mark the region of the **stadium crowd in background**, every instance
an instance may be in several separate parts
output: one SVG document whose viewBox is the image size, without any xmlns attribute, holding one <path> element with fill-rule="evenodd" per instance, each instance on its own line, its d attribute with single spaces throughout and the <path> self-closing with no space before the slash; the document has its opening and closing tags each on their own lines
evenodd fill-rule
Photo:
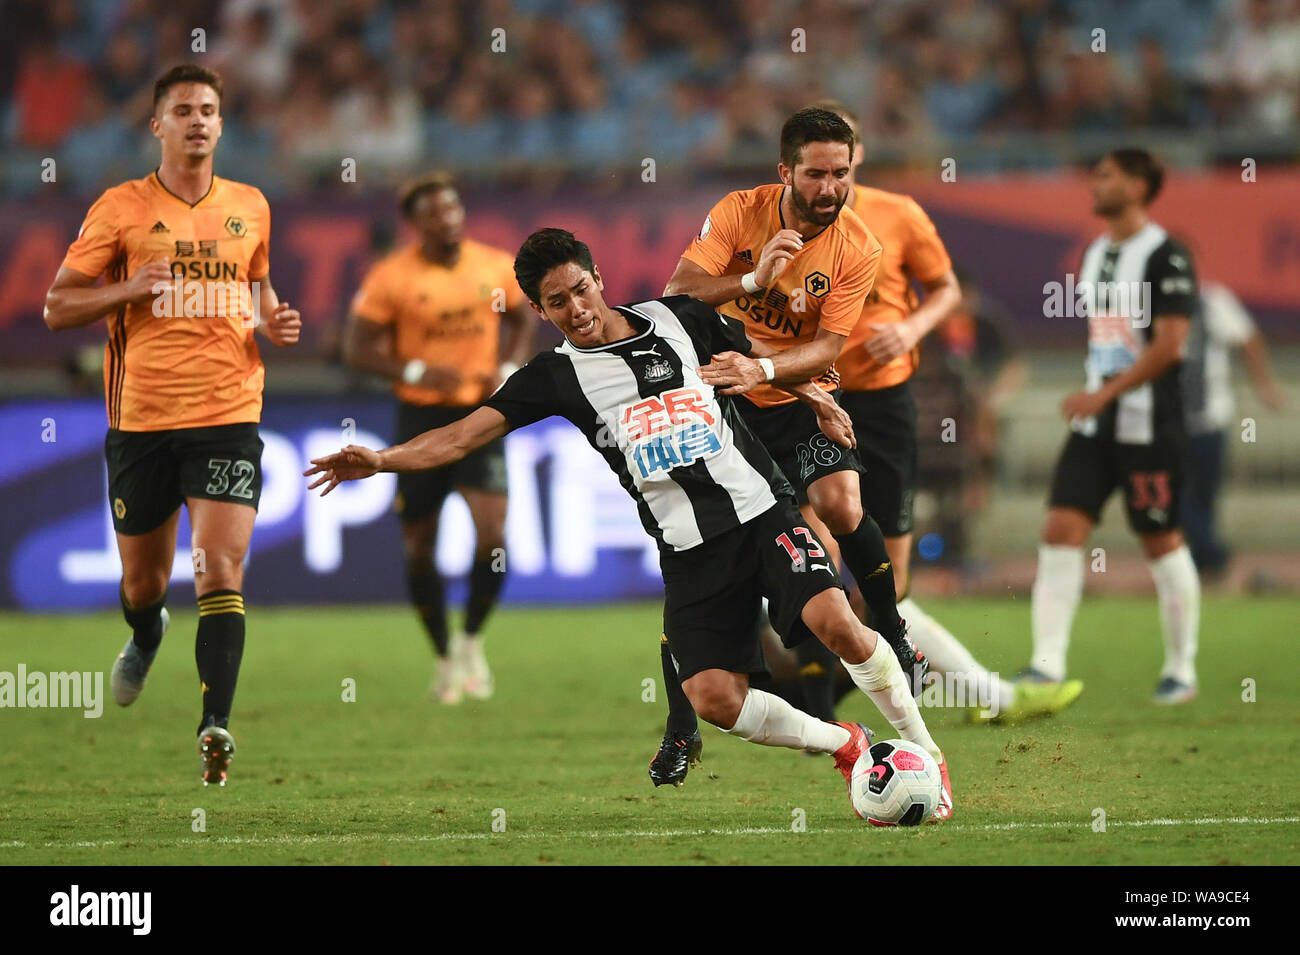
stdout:
<svg viewBox="0 0 1300 955">
<path fill-rule="evenodd" d="M 1007 0 L 896 0 L 796 3 L 768 0 L 630 3 L 595 0 L 369 0 L 311 3 L 300 0 L 5 0 L 0 55 L 0 195 L 25 196 L 38 186 L 32 177 L 15 174 L 36 156 L 60 159 L 65 188 L 86 196 L 136 170 L 150 149 L 148 85 L 152 76 L 197 52 L 226 78 L 224 176 L 256 176 L 271 197 L 337 184 L 340 155 L 395 183 L 428 158 L 470 176 L 508 172 L 533 177 L 562 169 L 579 176 L 654 156 L 660 164 L 766 161 L 771 132 L 793 110 L 830 94 L 861 114 L 870 160 L 930 160 L 944 145 L 1011 137 L 1019 144 L 983 161 L 985 165 L 1059 165 L 1060 155 L 1017 139 L 1018 134 L 1214 131 L 1292 143 L 1300 125 L 1300 0 Z M 792 56 L 800 44 L 830 56 Z M 1101 27 L 1107 56 L 1094 55 Z"/>
</svg>

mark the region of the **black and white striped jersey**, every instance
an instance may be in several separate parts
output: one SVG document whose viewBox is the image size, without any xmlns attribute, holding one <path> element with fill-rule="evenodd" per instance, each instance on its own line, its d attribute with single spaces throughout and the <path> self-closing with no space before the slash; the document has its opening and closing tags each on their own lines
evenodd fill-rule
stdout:
<svg viewBox="0 0 1300 955">
<path fill-rule="evenodd" d="M 512 430 L 556 414 L 574 423 L 603 457 L 636 502 L 644 528 L 666 549 L 684 551 L 753 519 L 794 492 L 764 446 L 751 433 L 729 399 L 701 380 L 696 370 L 714 354 L 731 350 L 747 355 L 751 347 L 740 322 L 722 316 L 698 300 L 680 295 L 618 307 L 636 330 L 632 337 L 596 348 L 578 348 L 567 340 L 553 350 L 539 354 L 509 378 L 484 404 L 503 414 Z"/>
<path fill-rule="evenodd" d="M 1199 309 L 1196 278 L 1189 251 L 1157 224 L 1151 222 L 1119 244 L 1103 233 L 1085 249 L 1076 288 L 1081 312 L 1088 320 L 1089 351 L 1086 366 L 1088 391 L 1096 391 L 1105 379 L 1122 372 L 1134 364 L 1151 337 L 1154 319 L 1167 315 L 1183 315 L 1196 320 Z M 1168 429 L 1181 430 L 1183 421 L 1179 363 L 1158 377 L 1124 393 L 1116 400 L 1115 440 L 1125 444 L 1152 444 Z M 1097 433 L 1097 420 L 1089 418 L 1074 421 L 1072 427 L 1088 436 Z"/>
</svg>

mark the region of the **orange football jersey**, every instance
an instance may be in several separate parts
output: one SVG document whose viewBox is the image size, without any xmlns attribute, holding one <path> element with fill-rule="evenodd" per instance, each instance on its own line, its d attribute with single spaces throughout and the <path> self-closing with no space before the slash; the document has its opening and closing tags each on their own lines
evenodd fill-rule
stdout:
<svg viewBox="0 0 1300 955">
<path fill-rule="evenodd" d="M 123 281 L 148 263 L 169 258 L 176 288 L 146 303 L 126 305 L 109 316 L 104 376 L 109 427 L 126 431 L 154 431 L 260 421 L 264 370 L 254 337 L 250 283 L 264 279 L 269 271 L 270 210 L 258 188 L 215 176 L 207 194 L 193 205 L 170 193 L 155 174 L 108 189 L 90 209 L 79 234 L 69 249 L 62 265 L 94 278 L 107 272 L 111 282 Z"/>
<path fill-rule="evenodd" d="M 836 364 L 844 389 L 852 391 L 876 390 L 898 384 L 910 378 L 917 366 L 918 352 L 914 350 L 882 365 L 872 359 L 864 345 L 876 332 L 870 326 L 903 321 L 918 306 L 918 299 L 910 280 L 925 282 L 939 278 L 951 269 L 951 262 L 945 247 L 929 217 L 913 199 L 904 195 L 858 185 L 854 189 L 852 208 L 855 214 L 864 221 L 881 242 L 884 252 L 873 290 L 869 295 L 860 320 L 851 333 Z"/>
<path fill-rule="evenodd" d="M 771 288 L 724 303 L 717 311 L 745 322 L 747 336 L 782 350 L 813 340 L 819 328 L 849 336 L 860 318 L 866 298 L 871 291 L 882 254 L 881 245 L 847 203 L 833 223 L 807 240 Z M 682 255 L 715 277 L 752 271 L 766 243 L 785 226 L 780 206 L 785 187 L 779 183 L 727 194 L 710 212 L 699 235 Z M 744 395 L 759 406 L 780 405 L 796 400 L 793 396 L 770 385 L 761 385 Z M 838 382 L 834 367 L 816 383 L 827 390 L 833 390 Z"/>
<path fill-rule="evenodd" d="M 451 366 L 461 372 L 461 383 L 453 393 L 397 383 L 396 395 L 405 402 L 424 405 L 475 406 L 487 396 L 486 380 L 495 377 L 499 366 L 499 340 L 501 313 L 521 305 L 525 299 L 515 280 L 512 255 L 487 245 L 465 238 L 457 264 L 451 269 L 423 257 L 418 241 L 381 259 L 367 274 L 353 302 L 353 312 L 363 320 L 394 327 L 395 355 L 402 362 L 418 359 L 429 365 Z"/>
</svg>

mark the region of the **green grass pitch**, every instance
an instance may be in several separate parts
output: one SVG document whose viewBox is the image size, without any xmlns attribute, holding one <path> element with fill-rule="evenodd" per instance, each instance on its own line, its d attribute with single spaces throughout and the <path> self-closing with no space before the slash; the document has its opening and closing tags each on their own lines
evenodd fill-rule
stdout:
<svg viewBox="0 0 1300 955">
<path fill-rule="evenodd" d="M 950 824 L 877 831 L 852 816 L 842 779 L 827 759 L 746 744 L 705 726 L 704 762 L 681 789 L 653 789 L 645 770 L 662 732 L 664 705 L 658 662 L 659 606 L 501 611 L 490 623 L 487 646 L 498 684 L 495 699 L 447 708 L 425 702 L 430 652 L 412 614 L 400 607 L 307 610 L 250 608 L 249 637 L 232 726 L 239 748 L 226 789 L 201 787 L 195 746 L 198 689 L 193 659 L 194 610 L 180 601 L 143 697 L 127 710 L 107 700 L 101 719 L 70 709 L 0 709 L 0 864 L 621 864 L 1235 864 L 1300 862 L 1300 801 L 1296 791 L 1300 722 L 1294 600 L 1206 597 L 1201 626 L 1201 696 L 1190 705 L 1166 710 L 1147 703 L 1162 656 L 1154 600 L 1086 599 L 1075 626 L 1070 664 L 1087 685 L 1080 702 L 1061 716 L 1008 728 L 967 726 L 959 709 L 926 708 L 927 721 L 950 761 L 957 811 Z M 0 671 L 103 670 L 105 675 L 127 632 L 118 614 L 69 617 L 0 616 Z M 991 668 L 1013 673 L 1028 655 L 1029 605 L 1025 599 L 922 601 Z M 866 697 L 854 695 L 839 712 L 892 736 Z M 644 702 L 646 679 L 653 680 L 659 702 Z M 355 702 L 344 702 L 344 680 L 355 680 Z M 1243 701 L 1245 679 L 1253 681 L 1254 702 Z M 1096 831 L 1097 809 L 1105 811 L 1106 831 Z"/>
</svg>

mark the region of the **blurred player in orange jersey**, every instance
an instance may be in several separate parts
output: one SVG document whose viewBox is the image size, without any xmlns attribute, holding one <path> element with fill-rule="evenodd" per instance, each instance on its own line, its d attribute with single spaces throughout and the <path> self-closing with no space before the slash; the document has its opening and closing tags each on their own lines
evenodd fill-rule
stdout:
<svg viewBox="0 0 1300 955">
<path fill-rule="evenodd" d="M 258 188 L 214 176 L 213 154 L 222 133 L 220 77 L 205 68 L 182 64 L 156 80 L 150 129 L 161 145 L 161 163 L 153 174 L 109 189 L 93 204 L 46 297 L 45 322 L 54 331 L 85 326 L 107 316 L 109 337 L 104 374 L 109 425 L 105 448 L 114 525 L 122 563 L 121 602 L 133 634 L 113 667 L 111 685 L 115 701 L 126 706 L 138 698 L 169 621 L 165 603 L 175 550 L 180 504 L 185 503 L 190 515 L 199 619 L 195 653 L 203 693 L 199 740 L 203 782 L 224 785 L 235 745 L 227 728 L 245 640 L 242 567 L 252 532 L 262 483 L 260 421 L 264 373 L 253 331 L 259 330 L 277 347 L 298 342 L 302 317 L 277 297 L 269 281 L 270 208 Z M 106 272 L 110 282 L 95 287 Z"/>
<path fill-rule="evenodd" d="M 434 172 L 407 185 L 401 197 L 402 213 L 418 234 L 416 240 L 383 259 L 369 271 L 354 301 L 345 344 L 345 357 L 354 368 L 392 379 L 399 402 L 397 443 L 461 419 L 485 399 L 529 356 L 532 316 L 513 276 L 513 255 L 464 237 L 465 208 L 451 176 Z M 479 634 L 498 597 L 505 578 L 504 543 L 508 494 L 504 443 L 495 441 L 448 469 L 399 475 L 398 503 L 406 557 L 409 593 L 433 644 L 437 658 L 430 695 L 444 703 L 459 703 L 462 693 L 481 700 L 491 696 L 493 686 Z M 466 501 L 475 527 L 476 541 L 462 632 L 449 633 L 443 583 L 434 560 L 440 510 L 452 489 Z M 500 358 L 502 322 L 508 329 L 504 361 Z"/>
<path fill-rule="evenodd" d="M 844 390 L 841 404 L 853 419 L 864 475 L 860 486 L 864 507 L 882 528 L 899 596 L 899 612 L 909 623 L 911 636 L 937 673 L 957 674 L 963 685 L 958 698 L 981 705 L 970 713 L 996 714 L 998 720 L 1013 721 L 1062 709 L 1075 699 L 1082 686 L 1075 681 L 1048 687 L 1025 683 L 1019 686 L 986 670 L 951 632 L 920 608 L 909 595 L 913 505 L 917 449 L 916 408 L 908 383 L 917 367 L 920 341 L 962 305 L 962 292 L 945 247 L 929 217 L 912 197 L 855 183 L 847 207 L 854 211 L 880 240 L 885 251 L 874 287 L 836 365 Z M 840 116 L 857 132 L 857 118 L 837 102 L 820 104 Z M 851 164 L 852 180 L 866 153 L 862 143 L 857 142 Z M 828 702 L 830 688 L 812 696 Z M 919 284 L 925 295 L 919 299 L 913 284 Z M 826 669 L 830 661 L 817 661 Z"/>
</svg>

